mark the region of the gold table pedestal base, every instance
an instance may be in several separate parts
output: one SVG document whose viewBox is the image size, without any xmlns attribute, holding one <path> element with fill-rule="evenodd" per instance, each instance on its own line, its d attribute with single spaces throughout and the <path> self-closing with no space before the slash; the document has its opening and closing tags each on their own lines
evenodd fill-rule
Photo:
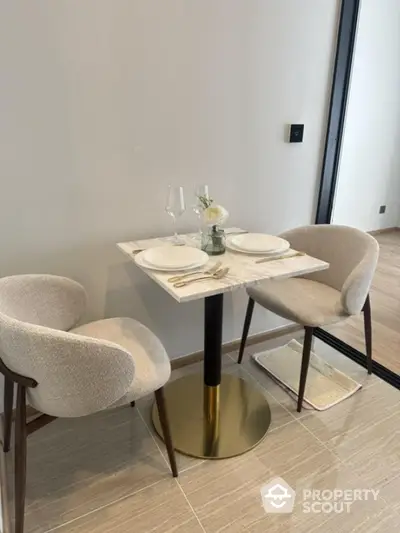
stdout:
<svg viewBox="0 0 400 533">
<path fill-rule="evenodd" d="M 176 450 L 182 453 L 193 457 L 209 459 L 219 459 L 232 457 L 242 454 L 256 446 L 265 436 L 271 421 L 271 415 L 268 402 L 264 395 L 252 384 L 236 376 L 226 374 L 222 376 L 221 386 L 213 387 L 204 386 L 202 374 L 190 374 L 172 382 L 164 387 L 173 443 Z M 153 423 L 157 432 L 163 438 L 156 405 L 154 405 L 152 415 Z"/>
</svg>

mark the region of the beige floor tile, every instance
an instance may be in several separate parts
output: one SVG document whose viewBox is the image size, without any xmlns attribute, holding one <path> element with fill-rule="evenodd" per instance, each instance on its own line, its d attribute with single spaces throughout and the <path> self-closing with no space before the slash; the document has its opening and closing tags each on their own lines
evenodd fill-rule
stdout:
<svg viewBox="0 0 400 533">
<path fill-rule="evenodd" d="M 140 417 L 134 409 L 127 407 L 88 417 L 77 419 L 61 419 L 54 422 L 30 436 L 28 440 L 28 462 L 26 516 L 26 533 L 41 532 L 73 519 L 170 476 L 169 469 Z M 7 457 L 9 480 L 12 488 L 12 452 Z"/>
<path fill-rule="evenodd" d="M 319 443 L 309 432 L 299 424 L 295 423 L 272 433 L 266 441 L 254 452 L 270 470 L 268 478 L 281 477 L 296 491 L 296 504 L 292 514 L 283 516 L 267 515 L 248 527 L 249 531 L 304 532 L 313 530 L 320 527 L 324 532 L 323 524 L 329 517 L 324 514 L 315 513 L 307 514 L 304 508 L 305 498 L 304 491 L 309 490 L 318 491 L 339 489 L 344 490 L 360 488 L 360 479 L 340 461 L 338 457 Z M 373 502 L 374 513 L 383 507 L 383 502 Z"/>
<path fill-rule="evenodd" d="M 367 429 L 393 414 L 398 409 L 400 397 L 400 392 L 384 382 L 380 381 L 375 385 L 361 390 L 350 398 L 326 411 L 322 412 L 310 411 L 301 421 L 317 438 L 332 448 L 348 438 L 356 437 L 365 429 Z"/>
<path fill-rule="evenodd" d="M 244 526 L 256 518 L 263 516 L 260 495 L 260 488 L 264 482 L 266 469 L 252 451 L 244 455 L 232 459 L 206 462 L 196 468 L 187 471 L 180 475 L 179 481 L 189 501 L 207 533 L 221 531 L 225 528 L 229 531 L 234 531 L 233 527 Z"/>
<path fill-rule="evenodd" d="M 329 517 L 315 513 L 311 515 L 303 513 L 303 489 L 341 489 L 358 488 L 360 482 L 357 476 L 347 469 L 336 456 L 322 445 L 303 427 L 297 421 L 293 422 L 270 433 L 264 441 L 253 451 L 233 460 L 221 461 L 215 464 L 207 462 L 197 468 L 183 473 L 179 481 L 186 495 L 207 533 L 251 531 L 286 532 L 307 532 L 322 525 Z M 267 515 L 261 505 L 260 488 L 276 477 L 282 477 L 297 493 L 296 505 L 293 514 L 281 515 Z M 377 507 L 381 508 L 384 502 L 378 502 Z"/>
<path fill-rule="evenodd" d="M 57 533 L 126 533 L 130 532 L 141 533 L 203 533 L 202 529 L 176 482 L 172 480 L 163 480 L 155 485 L 97 511 L 57 529 Z"/>
<path fill-rule="evenodd" d="M 400 412 L 386 418 L 371 421 L 371 425 L 367 425 L 357 432 L 349 432 L 340 439 L 336 440 L 335 444 L 331 446 L 332 451 L 340 457 L 343 462 L 350 463 L 356 467 L 362 468 L 364 464 L 366 468 L 370 468 L 371 461 L 377 456 L 381 457 L 380 467 L 382 470 L 384 463 L 382 459 L 386 462 L 390 462 L 394 468 L 398 462 L 398 472 L 400 475 Z M 397 474 L 394 469 L 393 474 Z"/>
<path fill-rule="evenodd" d="M 391 508 L 397 511 L 400 517 L 400 474 L 396 475 L 394 471 L 387 475 L 385 479 L 378 480 L 378 482 L 374 481 L 379 489 L 380 491 L 380 495 Z M 361 477 L 363 472 L 360 472 Z"/>
<path fill-rule="evenodd" d="M 326 514 L 315 513 L 305 514 L 301 511 L 296 511 L 290 515 L 270 515 L 262 520 L 255 522 L 246 528 L 236 532 L 243 531 L 247 533 L 349 533 L 396 533 L 399 531 L 400 517 L 396 512 L 389 508 L 384 506 L 383 502 L 374 502 L 371 511 L 371 502 L 355 502 L 350 508 L 349 512 L 346 511 L 346 507 L 340 508 L 340 503 L 338 503 L 339 512 L 330 512 Z"/>
<path fill-rule="evenodd" d="M 381 502 L 361 501 L 363 502 L 354 502 L 351 506 L 350 511 L 341 514 L 333 513 L 328 515 L 328 519 L 323 525 L 312 531 L 314 533 L 394 533 L 399 531 L 400 525 L 400 515 L 390 508 L 386 506 Z"/>
<path fill-rule="evenodd" d="M 357 474 L 368 488 L 380 489 L 381 497 L 386 501 L 400 500 L 400 483 L 398 479 L 400 475 L 400 412 L 371 426 L 365 428 L 356 435 L 347 435 L 341 442 L 337 442 L 332 451 L 345 463 L 347 467 Z"/>
<path fill-rule="evenodd" d="M 313 435 L 297 422 L 293 421 L 292 423 L 269 433 L 262 443 L 254 449 L 254 455 L 266 466 L 267 470 L 271 477 L 276 476 L 283 477 L 283 474 L 292 468 L 301 465 L 302 463 L 325 449 L 317 440 Z"/>
<path fill-rule="evenodd" d="M 382 498 L 387 502 L 393 501 L 394 493 L 400 502 L 400 414 L 398 410 L 400 396 L 400 392 L 383 382 L 381 382 L 371 388 L 363 390 L 357 395 L 340 405 L 324 413 L 313 413 L 300 421 L 327 446 L 345 465 L 350 470 L 360 477 L 365 488 L 380 489 Z"/>
</svg>

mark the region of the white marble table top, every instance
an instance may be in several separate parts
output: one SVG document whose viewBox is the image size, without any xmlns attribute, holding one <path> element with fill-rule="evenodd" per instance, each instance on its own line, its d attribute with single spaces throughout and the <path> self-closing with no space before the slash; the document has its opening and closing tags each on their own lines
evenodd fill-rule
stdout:
<svg viewBox="0 0 400 533">
<path fill-rule="evenodd" d="M 257 265 L 256 261 L 261 256 L 253 255 L 248 255 L 227 250 L 223 255 L 210 257 L 209 261 L 202 270 L 209 268 L 218 261 L 222 261 L 222 267 L 229 267 L 229 272 L 225 278 L 219 280 L 213 279 L 190 284 L 181 288 L 176 288 L 167 280 L 176 273 L 166 272 L 161 272 L 137 266 L 179 302 L 185 302 L 200 299 L 254 285 L 268 279 L 276 279 L 294 277 L 330 268 L 328 263 L 307 255 L 283 259 L 279 259 Z M 164 238 L 151 239 L 118 243 L 117 247 L 135 263 L 135 252 L 155 246 L 165 245 L 169 242 Z M 192 234 L 179 237 L 190 246 L 197 246 Z M 226 231 L 227 234 L 242 231 L 237 228 L 232 228 Z"/>
</svg>

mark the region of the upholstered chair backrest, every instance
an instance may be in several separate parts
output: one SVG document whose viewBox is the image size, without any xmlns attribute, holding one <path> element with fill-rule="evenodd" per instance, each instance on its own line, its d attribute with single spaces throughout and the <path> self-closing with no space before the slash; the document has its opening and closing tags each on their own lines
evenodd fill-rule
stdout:
<svg viewBox="0 0 400 533">
<path fill-rule="evenodd" d="M 358 314 L 362 309 L 369 291 L 379 256 L 379 246 L 376 240 L 370 235 L 355 228 L 345 226 L 321 224 L 301 227 L 285 232 L 281 236 L 289 241 L 292 248 L 301 251 L 330 263 L 330 269 L 308 275 L 303 277 L 320 282 L 341 291 L 341 303 L 346 312 L 350 315 Z"/>
<path fill-rule="evenodd" d="M 131 354 L 117 344 L 71 333 L 61 329 L 69 329 L 75 325 L 85 306 L 85 293 L 80 285 L 68 279 L 55 276 L 28 276 L 14 276 L 0 279 L 0 355 L 3 362 L 9 370 L 37 381 L 38 385 L 34 388 L 27 389 L 28 400 L 30 404 L 41 412 L 60 417 L 75 417 L 90 414 L 109 407 L 125 394 L 133 380 L 134 372 L 134 364 Z"/>
</svg>

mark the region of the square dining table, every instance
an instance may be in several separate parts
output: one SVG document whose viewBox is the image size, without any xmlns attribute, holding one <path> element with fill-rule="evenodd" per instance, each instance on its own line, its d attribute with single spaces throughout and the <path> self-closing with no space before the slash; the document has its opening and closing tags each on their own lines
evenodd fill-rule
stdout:
<svg viewBox="0 0 400 533">
<path fill-rule="evenodd" d="M 178 288 L 167 280 L 176 273 L 157 271 L 137 265 L 147 275 L 178 302 L 183 303 L 196 300 L 204 300 L 204 374 L 190 374 L 170 382 L 165 388 L 172 437 L 175 449 L 189 456 L 211 459 L 227 458 L 242 454 L 257 445 L 265 436 L 271 421 L 270 409 L 266 398 L 257 387 L 239 377 L 221 372 L 222 356 L 223 299 L 225 293 L 245 288 L 272 279 L 288 278 L 308 274 L 329 268 L 329 263 L 307 255 L 301 255 L 257 263 L 258 256 L 227 250 L 223 255 L 211 256 L 206 266 L 202 270 L 208 269 L 218 261 L 222 262 L 222 267 L 229 267 L 229 272 L 221 279 L 209 279 Z M 168 244 L 165 237 L 118 243 L 117 247 L 134 263 L 139 251 Z M 154 405 L 152 418 L 157 433 L 162 436 L 157 410 Z M 196 246 L 194 235 L 181 235 L 180 240 L 189 246 Z M 230 228 L 226 234 L 246 233 L 238 228 Z"/>
</svg>

